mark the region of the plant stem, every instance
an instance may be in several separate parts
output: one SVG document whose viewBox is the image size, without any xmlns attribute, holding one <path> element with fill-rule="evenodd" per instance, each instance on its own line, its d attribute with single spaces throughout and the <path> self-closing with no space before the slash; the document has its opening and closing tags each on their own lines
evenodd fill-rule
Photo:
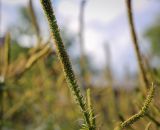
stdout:
<svg viewBox="0 0 160 130">
<path fill-rule="evenodd" d="M 29 0 L 29 9 L 31 18 L 32 24 L 35 30 L 38 42 L 39 45 L 41 41 L 41 39 L 40 29 L 38 23 L 38 22 L 35 11 L 33 5 L 33 0 Z"/>
<path fill-rule="evenodd" d="M 3 95 L 4 89 L 3 91 L 4 85 L 4 83 L 0 81 L 0 129 L 2 130 L 3 124 Z"/>
<path fill-rule="evenodd" d="M 147 113 L 146 115 L 151 121 L 155 123 L 157 127 L 160 127 L 160 122 L 155 119 L 156 118 Z"/>
<path fill-rule="evenodd" d="M 142 55 L 141 57 L 140 49 L 139 47 L 136 33 L 133 19 L 132 6 L 131 2 L 133 1 L 131 0 L 126 0 L 126 4 L 127 8 L 128 19 L 130 30 L 131 35 L 135 51 L 138 62 L 139 69 L 141 78 L 143 83 L 146 89 L 147 87 L 148 89 L 149 84 L 145 70 L 145 68 L 143 64 Z"/>
<path fill-rule="evenodd" d="M 10 50 L 10 35 L 8 32 L 5 37 L 4 52 L 4 59 L 3 64 L 4 62 L 3 67 L 3 72 L 0 78 L 1 78 L 0 81 L 0 129 L 2 129 L 4 120 L 3 117 L 4 114 L 3 109 L 4 91 L 5 84 L 8 71 L 9 64 Z"/>
<path fill-rule="evenodd" d="M 10 58 L 10 47 L 11 37 L 9 33 L 7 33 L 5 37 L 5 41 L 4 50 L 4 64 L 3 67 L 4 65 L 3 69 L 4 67 L 3 71 L 4 69 L 3 76 L 5 81 L 8 71 Z"/>
<path fill-rule="evenodd" d="M 87 59 L 85 55 L 84 44 L 84 28 L 85 30 L 84 25 L 84 17 L 85 9 L 87 1 L 88 0 L 81 0 L 80 4 L 80 8 L 79 13 L 80 11 L 79 16 L 79 35 L 80 51 L 81 55 L 80 56 L 80 70 L 81 74 L 80 72 L 80 77 L 82 81 L 82 86 L 84 89 L 84 90 L 88 87 L 90 83 L 88 82 L 90 82 L 88 78 L 88 72 L 86 66 L 87 68 L 86 60 L 87 62 Z"/>
<path fill-rule="evenodd" d="M 87 97 L 87 103 L 88 109 L 90 116 L 90 120 L 91 124 L 94 129 L 96 128 L 96 122 L 94 113 L 92 105 L 91 96 L 91 91 L 88 87 L 87 91 L 87 95 L 86 93 Z"/>
<path fill-rule="evenodd" d="M 51 1 L 49 0 L 41 0 L 41 3 L 46 16 L 48 20 L 49 25 L 54 42 L 55 43 L 58 57 L 61 63 L 62 69 L 63 67 L 64 74 L 66 78 L 66 80 L 73 94 L 81 109 L 84 116 L 85 121 L 87 126 L 88 126 L 89 130 L 93 130 L 93 127 L 92 129 L 91 124 L 89 118 L 89 113 L 87 109 L 85 101 L 83 95 L 82 95 L 73 71 L 72 68 L 70 61 L 70 60 L 66 51 L 60 35 L 59 29 L 56 20 L 56 16 L 55 18 L 54 12 L 51 5 Z"/>
<path fill-rule="evenodd" d="M 18 78 L 18 79 L 24 75 L 27 71 L 31 69 L 32 66 L 40 60 L 40 59 L 49 54 L 52 52 L 53 52 L 49 46 L 48 47 L 48 43 L 45 43 L 45 47 L 44 45 L 43 48 L 39 51 L 33 54 L 27 59 L 25 64 L 23 68 L 21 69 L 19 70 L 21 71 L 16 72 L 9 76 L 9 78 L 14 78 L 12 77 L 17 78 Z"/>
<path fill-rule="evenodd" d="M 144 104 L 139 112 L 128 119 L 120 124 L 119 126 L 114 129 L 115 130 L 121 130 L 132 125 L 133 124 L 141 118 L 145 116 L 147 113 L 147 111 L 152 100 L 154 95 L 155 89 L 155 87 L 152 83 L 152 85 L 149 92 L 147 97 L 145 101 L 144 100 Z"/>
<path fill-rule="evenodd" d="M 81 51 L 80 49 L 81 52 L 81 55 L 84 56 L 84 13 L 86 2 L 86 0 L 82 0 L 80 4 L 80 8 L 79 21 L 79 37 L 80 47 Z"/>
</svg>

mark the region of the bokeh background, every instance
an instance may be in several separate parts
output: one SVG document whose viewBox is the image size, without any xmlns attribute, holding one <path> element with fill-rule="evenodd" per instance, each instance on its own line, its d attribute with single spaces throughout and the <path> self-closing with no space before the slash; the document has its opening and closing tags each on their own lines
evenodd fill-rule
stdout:
<svg viewBox="0 0 160 130">
<path fill-rule="evenodd" d="M 60 64 L 56 56 L 53 42 L 50 38 L 49 29 L 40 4 L 40 0 L 33 0 L 30 4 L 28 0 L 1 0 L 0 3 L 0 76 L 0 82 L 5 82 L 4 87 L 3 101 L 4 121 L 2 129 L 7 130 L 71 130 L 79 129 L 82 122 L 82 117 L 67 87 Z M 125 0 L 86 0 L 84 5 L 81 0 L 52 0 L 55 13 L 61 32 L 62 38 L 69 54 L 78 82 L 85 95 L 86 88 L 90 87 L 92 92 L 93 103 L 95 107 L 98 129 L 107 130 L 113 129 L 116 122 L 136 112 L 142 102 L 137 93 L 140 83 L 138 71 L 138 65 L 135 53 L 130 34 L 126 9 Z M 160 0 L 136 0 L 132 1 L 135 27 L 146 70 L 148 73 L 152 73 L 155 77 L 150 82 L 159 81 L 160 67 Z M 4 72 L 5 68 L 5 43 L 7 36 L 10 44 L 9 55 L 9 60 L 7 73 Z M 135 129 L 144 129 L 146 124 L 152 119 L 146 118 L 133 127 Z M 158 130 L 159 128 L 154 122 L 152 128 Z M 160 124 L 160 118 L 157 116 L 155 120 Z M 153 111 L 149 117 L 154 117 L 155 113 Z M 155 100 L 158 107 L 160 105 L 159 101 Z M 121 113 L 125 117 L 120 117 Z M 33 11 L 31 11 L 31 3 L 32 7 Z M 155 98 L 158 98 L 158 93 Z"/>
</svg>

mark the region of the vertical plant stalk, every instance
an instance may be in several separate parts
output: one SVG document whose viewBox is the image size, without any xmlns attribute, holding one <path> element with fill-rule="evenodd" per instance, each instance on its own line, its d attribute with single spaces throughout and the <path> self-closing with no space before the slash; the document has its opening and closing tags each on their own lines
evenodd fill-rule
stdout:
<svg viewBox="0 0 160 130">
<path fill-rule="evenodd" d="M 90 116 L 90 121 L 93 128 L 96 129 L 96 122 L 94 113 L 92 105 L 91 96 L 91 90 L 89 89 L 87 89 L 87 103 L 88 109 Z"/>
<path fill-rule="evenodd" d="M 29 10 L 31 18 L 31 19 L 33 26 L 33 27 L 35 30 L 38 41 L 38 44 L 40 44 L 41 39 L 40 30 L 37 20 L 36 14 L 33 6 L 33 0 L 29 0 Z"/>
<path fill-rule="evenodd" d="M 119 126 L 114 129 L 115 130 L 121 130 L 132 125 L 133 124 L 141 118 L 145 116 L 147 113 L 148 107 L 149 109 L 149 104 L 150 104 L 153 98 L 155 90 L 155 87 L 152 83 L 152 85 L 149 92 L 147 97 L 145 101 L 144 100 L 144 105 L 143 106 L 139 112 L 128 119 L 120 124 Z"/>
<path fill-rule="evenodd" d="M 82 0 L 80 4 L 80 8 L 79 21 L 79 38 L 81 53 L 81 55 L 84 55 L 84 14 L 85 10 L 86 0 Z"/>
<path fill-rule="evenodd" d="M 66 51 L 60 35 L 59 29 L 57 23 L 56 18 L 54 14 L 54 12 L 51 5 L 51 1 L 49 0 L 40 0 L 44 11 L 46 16 L 48 20 L 49 25 L 51 33 L 53 37 L 54 42 L 56 46 L 56 48 L 57 54 L 62 66 L 66 80 L 73 94 L 81 109 L 84 116 L 85 122 L 89 130 L 94 130 L 91 125 L 89 118 L 89 113 L 87 109 L 85 101 L 83 95 L 81 93 L 80 89 L 78 85 L 73 71 L 72 68 L 68 55 Z"/>
<path fill-rule="evenodd" d="M 8 70 L 9 66 L 9 62 L 10 58 L 9 60 L 10 56 L 10 44 L 11 38 L 9 33 L 7 33 L 5 39 L 4 52 L 4 63 L 3 76 L 5 80 Z"/>
<path fill-rule="evenodd" d="M 4 82 L 1 82 L 0 80 L 0 129 L 2 130 L 3 124 L 3 98 L 4 94 L 3 96 L 4 88 Z"/>
<path fill-rule="evenodd" d="M 108 83 L 108 84 L 111 88 L 113 85 L 113 77 L 111 64 L 112 64 L 111 58 L 112 58 L 110 45 L 109 44 L 105 44 L 104 48 L 106 53 L 106 62 L 107 60 L 106 65 L 106 76 Z"/>
<path fill-rule="evenodd" d="M 10 34 L 8 34 L 10 33 L 6 34 L 5 38 L 4 51 L 3 69 L 2 77 L 1 77 L 2 79 L 0 81 L 0 129 L 2 129 L 3 125 L 3 121 L 4 123 L 3 118 L 3 113 L 4 115 L 3 111 L 3 107 L 4 93 L 5 82 L 8 70 L 9 62 L 9 56 L 10 42 Z"/>
<path fill-rule="evenodd" d="M 132 6 L 132 0 L 126 0 L 127 11 L 128 19 L 130 30 L 131 35 L 135 51 L 138 62 L 139 69 L 141 78 L 145 88 L 148 88 L 149 84 L 145 70 L 145 68 L 143 64 L 142 55 L 141 57 L 140 49 L 138 43 L 138 41 L 136 33 L 133 19 Z"/>
<path fill-rule="evenodd" d="M 87 80 L 87 73 L 86 64 L 86 60 L 84 48 L 84 16 L 86 4 L 87 1 L 85 0 L 81 0 L 80 4 L 79 17 L 79 35 L 80 51 L 81 56 L 80 59 L 80 68 L 81 72 L 80 74 L 82 81 L 83 84 L 82 85 L 85 90 L 87 88 L 85 87 L 89 84 Z"/>
</svg>

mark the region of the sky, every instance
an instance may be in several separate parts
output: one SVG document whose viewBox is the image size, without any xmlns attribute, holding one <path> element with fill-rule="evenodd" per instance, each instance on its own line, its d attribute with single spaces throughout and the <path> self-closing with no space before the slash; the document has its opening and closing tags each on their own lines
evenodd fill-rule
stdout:
<svg viewBox="0 0 160 130">
<path fill-rule="evenodd" d="M 128 26 L 127 19 L 126 9 L 125 4 L 125 0 L 88 0 L 86 5 L 85 14 L 85 31 L 84 35 L 85 43 L 85 53 L 91 56 L 93 65 L 99 68 L 103 68 L 107 62 L 105 48 L 105 44 L 108 44 L 111 50 L 111 62 L 115 72 L 121 75 L 125 71 L 126 67 L 129 71 L 133 72 L 137 70 L 137 66 L 135 54 L 133 48 Z M 143 37 L 144 31 L 152 25 L 156 19 L 158 15 L 160 15 L 160 0 L 133 0 L 133 7 L 135 22 L 136 29 L 138 36 L 139 44 L 147 42 Z M 60 27 L 66 26 L 69 31 L 75 34 L 78 34 L 79 28 L 78 20 L 80 0 L 53 0 L 53 5 L 55 9 L 57 20 Z M 1 28 L 2 34 L 6 32 L 8 27 L 15 23 L 18 16 L 18 12 L 17 8 L 21 6 L 26 6 L 28 1 L 29 0 L 2 0 L 2 9 Z M 44 17 L 40 4 L 39 0 L 34 0 L 34 5 L 40 17 Z"/>
</svg>

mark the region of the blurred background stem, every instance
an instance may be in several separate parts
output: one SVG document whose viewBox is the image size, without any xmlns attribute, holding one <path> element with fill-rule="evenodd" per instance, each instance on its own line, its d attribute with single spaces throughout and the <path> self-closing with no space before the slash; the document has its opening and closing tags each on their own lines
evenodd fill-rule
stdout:
<svg viewBox="0 0 160 130">
<path fill-rule="evenodd" d="M 143 83 L 141 89 L 142 87 L 142 90 L 146 92 L 146 88 L 149 88 L 149 82 L 147 78 L 147 73 L 146 75 L 145 68 L 143 62 L 143 60 L 141 54 L 139 44 L 138 46 L 138 41 L 135 29 L 133 14 L 132 9 L 132 2 L 134 1 L 130 0 L 126 0 L 127 11 L 128 17 L 128 21 L 130 29 L 130 33 L 131 35 L 132 41 L 136 55 L 139 69 L 139 71 L 142 83 Z"/>
<path fill-rule="evenodd" d="M 87 0 L 81 0 L 80 4 L 79 19 L 79 35 L 80 51 L 80 76 L 83 89 L 87 90 L 85 89 L 88 87 L 89 87 L 90 82 L 88 78 L 87 79 L 89 72 L 87 68 L 87 58 L 85 54 L 85 48 L 84 50 L 85 42 L 84 36 L 85 30 L 85 10 L 87 2 Z"/>
<path fill-rule="evenodd" d="M 3 124 L 3 96 L 4 96 L 3 94 L 4 90 L 3 92 L 4 88 L 4 83 L 2 82 L 0 82 L 0 129 L 2 130 Z"/>
</svg>

